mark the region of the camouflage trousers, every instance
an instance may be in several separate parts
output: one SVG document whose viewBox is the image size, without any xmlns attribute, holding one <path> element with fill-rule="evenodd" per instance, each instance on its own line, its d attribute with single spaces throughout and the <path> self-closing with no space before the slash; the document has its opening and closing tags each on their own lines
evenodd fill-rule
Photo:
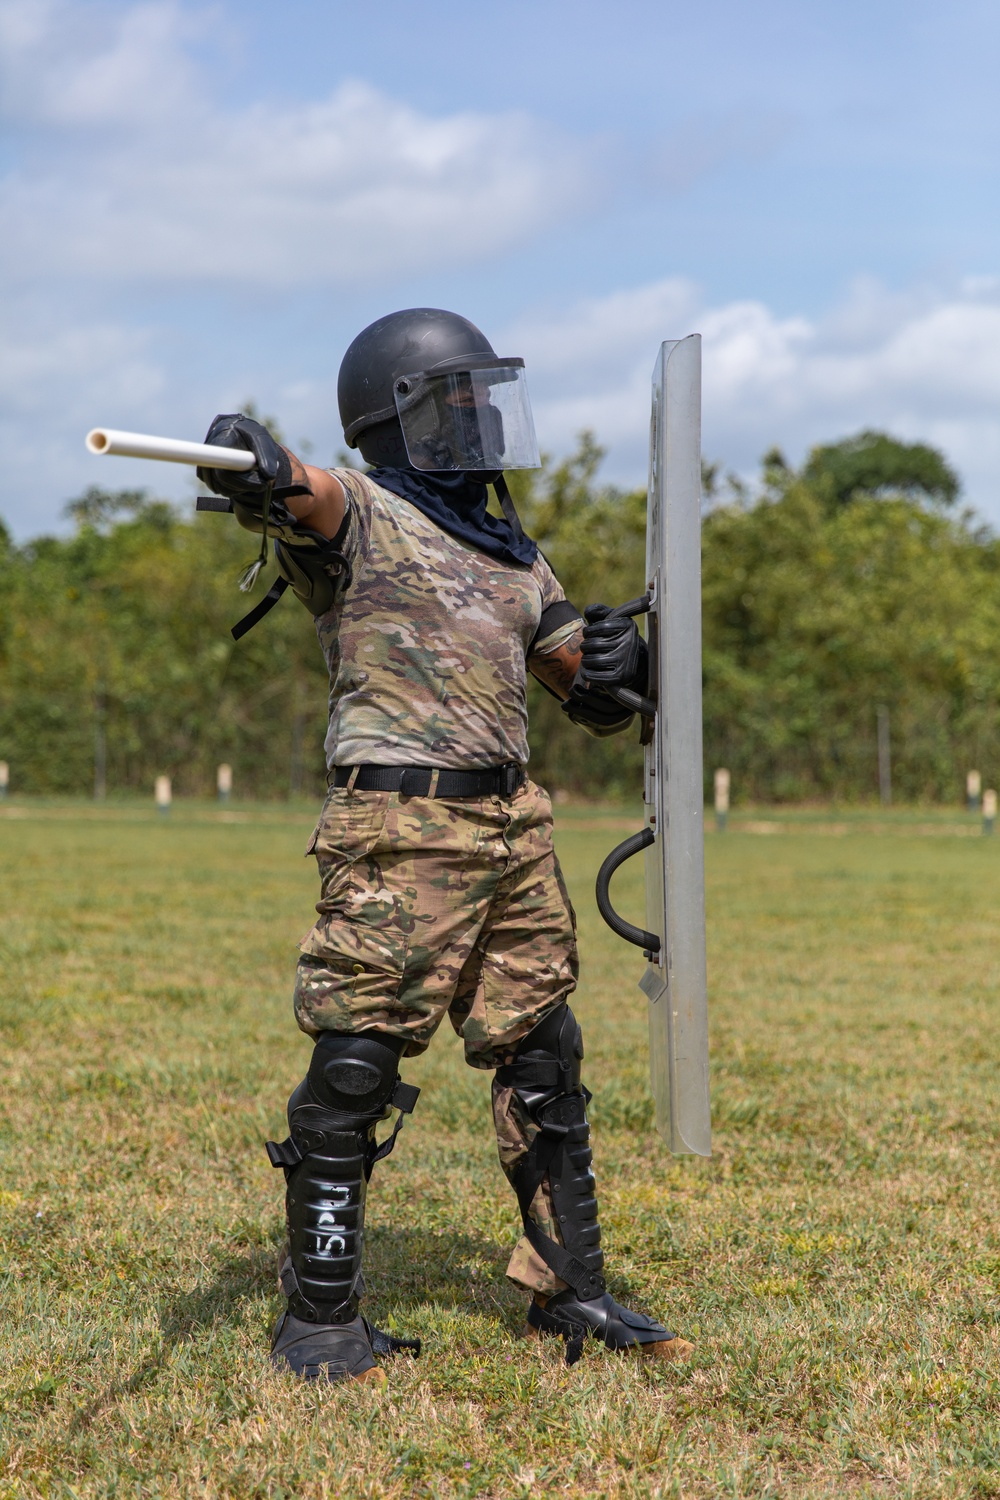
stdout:
<svg viewBox="0 0 1000 1500">
<path fill-rule="evenodd" d="M 316 856 L 322 880 L 317 921 L 302 942 L 295 989 L 295 1013 L 300 1028 L 314 1037 L 323 1031 L 386 1033 L 406 1039 L 405 1056 L 424 1052 L 445 1014 L 464 1043 L 466 1059 L 473 1067 L 490 1070 L 510 1060 L 519 1039 L 575 989 L 578 970 L 574 915 L 552 844 L 552 806 L 543 790 L 528 781 L 512 798 L 437 799 L 393 793 L 332 789 L 306 852 Z M 493 1084 L 493 1109 L 501 1164 L 508 1177 L 529 1146 L 537 1127 L 524 1117 L 511 1090 Z M 506 1274 L 526 1289 L 550 1294 L 564 1286 L 523 1237 L 515 1250 Z M 560 1241 L 547 1183 L 542 1183 L 532 1206 L 532 1216 L 546 1235 Z"/>
</svg>

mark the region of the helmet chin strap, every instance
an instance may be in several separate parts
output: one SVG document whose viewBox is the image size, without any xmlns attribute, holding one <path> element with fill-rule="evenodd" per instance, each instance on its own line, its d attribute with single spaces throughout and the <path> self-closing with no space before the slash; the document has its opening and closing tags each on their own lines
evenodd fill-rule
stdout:
<svg viewBox="0 0 1000 1500">
<path fill-rule="evenodd" d="M 515 538 L 519 542 L 524 539 L 525 534 L 508 487 L 502 470 L 487 471 L 483 470 L 469 470 L 463 471 L 467 481 L 485 486 L 492 485 L 504 516 L 510 525 Z M 422 472 L 410 464 L 416 473 Z"/>
<path fill-rule="evenodd" d="M 502 471 L 494 478 L 490 478 L 492 483 L 503 513 L 511 528 L 517 541 L 521 541 L 525 535 Z"/>
</svg>

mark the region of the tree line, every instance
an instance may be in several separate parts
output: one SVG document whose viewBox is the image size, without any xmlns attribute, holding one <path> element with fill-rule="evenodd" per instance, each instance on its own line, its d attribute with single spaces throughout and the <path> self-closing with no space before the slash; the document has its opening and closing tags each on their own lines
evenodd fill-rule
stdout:
<svg viewBox="0 0 1000 1500">
<path fill-rule="evenodd" d="M 703 561 L 706 782 L 718 764 L 731 769 L 736 800 L 869 799 L 877 793 L 876 711 L 889 710 L 896 792 L 907 799 L 957 799 L 970 765 L 996 780 L 1000 766 L 1000 541 L 957 505 L 958 478 L 935 449 L 870 432 L 814 449 L 798 470 L 772 449 L 752 490 L 706 465 Z M 233 765 L 237 795 L 276 797 L 321 792 L 328 683 L 310 618 L 290 595 L 238 644 L 228 627 L 269 585 L 266 576 L 248 598 L 234 586 L 256 543 L 226 516 L 186 514 L 145 492 L 90 489 L 67 506 L 74 532 L 16 545 L 0 530 L 0 758 L 10 762 L 14 790 L 37 793 L 150 791 L 155 774 L 169 773 L 179 794 L 211 794 L 219 761 Z M 575 603 L 622 602 L 644 588 L 645 495 L 600 483 L 601 450 L 587 433 L 570 459 L 511 477 L 519 509 Z M 567 722 L 555 702 L 534 684 L 531 689 L 532 774 L 551 788 L 591 797 L 636 793 L 642 772 L 637 733 L 597 742 Z"/>
</svg>

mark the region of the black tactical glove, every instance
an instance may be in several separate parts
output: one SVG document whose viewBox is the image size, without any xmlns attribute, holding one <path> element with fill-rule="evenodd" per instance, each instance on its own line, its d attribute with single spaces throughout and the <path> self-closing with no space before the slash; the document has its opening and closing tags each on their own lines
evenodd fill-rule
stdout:
<svg viewBox="0 0 1000 1500">
<path fill-rule="evenodd" d="M 630 725 L 634 716 L 632 712 L 614 701 L 601 689 L 584 685 L 580 679 L 581 673 L 572 687 L 569 697 L 561 704 L 561 710 L 574 723 L 582 727 L 593 736 L 601 738 L 622 732 Z"/>
<path fill-rule="evenodd" d="M 252 451 L 256 459 L 256 468 L 244 472 L 198 467 L 197 474 L 214 492 L 257 509 L 262 505 L 268 484 L 273 482 L 272 498 L 281 500 L 294 495 L 311 493 L 306 485 L 292 483 L 292 472 L 289 457 L 262 424 L 241 414 L 216 415 L 205 438 L 206 444 Z"/>
<path fill-rule="evenodd" d="M 583 632 L 581 673 L 594 688 L 619 687 L 646 693 L 648 686 L 648 649 L 634 620 L 629 617 L 609 617 L 612 613 L 611 606 L 596 604 L 586 608 L 583 614 L 587 623 Z"/>
</svg>

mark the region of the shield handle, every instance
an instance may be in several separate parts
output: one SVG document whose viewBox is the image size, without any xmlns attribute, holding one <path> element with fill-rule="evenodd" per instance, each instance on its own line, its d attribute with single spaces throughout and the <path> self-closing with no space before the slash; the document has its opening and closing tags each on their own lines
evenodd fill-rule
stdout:
<svg viewBox="0 0 1000 1500">
<path fill-rule="evenodd" d="M 596 898 L 599 911 L 603 919 L 614 932 L 625 940 L 643 949 L 646 957 L 653 963 L 657 960 L 661 944 L 658 936 L 627 921 L 614 910 L 610 898 L 610 881 L 617 869 L 630 858 L 648 847 L 654 842 L 655 834 L 651 828 L 645 827 L 625 840 L 608 854 L 601 866 L 596 880 Z"/>
</svg>

